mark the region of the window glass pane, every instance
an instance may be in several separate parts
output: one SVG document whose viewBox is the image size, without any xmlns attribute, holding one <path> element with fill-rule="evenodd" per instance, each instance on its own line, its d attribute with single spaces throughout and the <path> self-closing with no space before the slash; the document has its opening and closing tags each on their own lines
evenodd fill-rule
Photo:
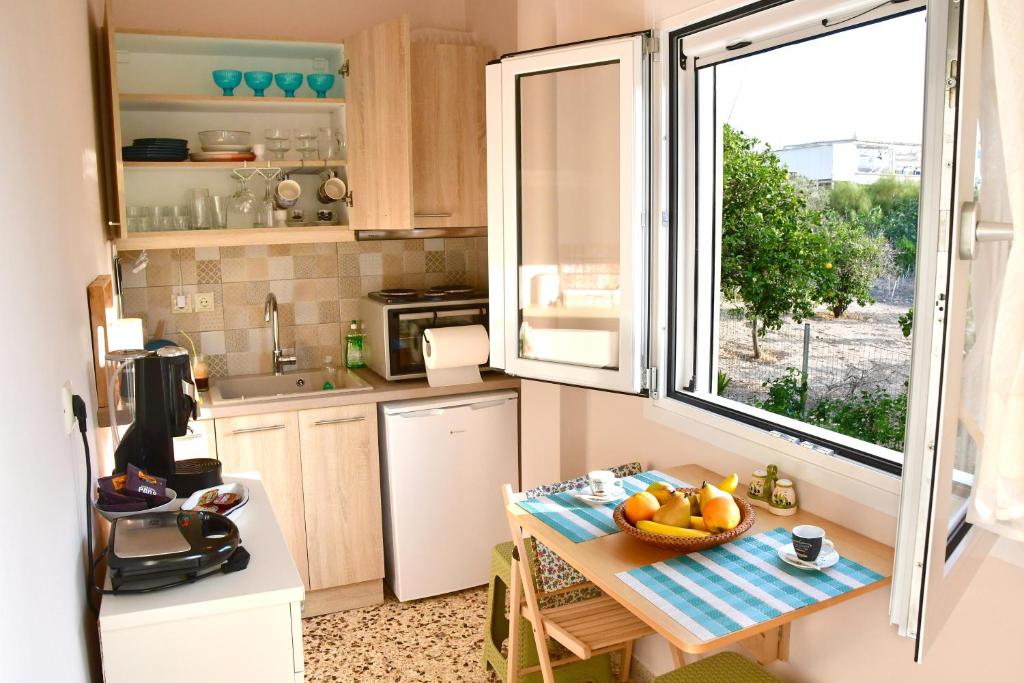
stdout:
<svg viewBox="0 0 1024 683">
<path fill-rule="evenodd" d="M 698 310 L 709 311 L 711 339 L 697 339 L 697 344 L 711 344 L 708 393 L 897 451 L 903 450 L 911 353 L 921 159 L 925 41 L 925 12 L 918 12 L 698 69 L 698 88 L 702 110 L 714 113 L 699 119 L 699 173 L 717 173 L 716 182 L 703 184 L 696 204 L 716 207 L 699 226 L 698 246 L 714 253 L 710 271 L 719 277 L 710 301 L 698 302 Z"/>
<path fill-rule="evenodd" d="M 620 282 L 620 176 L 619 63 L 612 63 L 520 76 L 518 81 L 520 261 L 519 267 L 520 357 L 610 369 L 618 369 Z"/>
</svg>

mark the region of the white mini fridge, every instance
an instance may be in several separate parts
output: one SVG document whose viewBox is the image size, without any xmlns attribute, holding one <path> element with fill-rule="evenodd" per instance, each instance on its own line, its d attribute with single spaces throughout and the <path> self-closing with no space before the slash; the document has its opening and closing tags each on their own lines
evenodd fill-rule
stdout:
<svg viewBox="0 0 1024 683">
<path fill-rule="evenodd" d="M 506 482 L 519 489 L 518 396 L 513 390 L 385 403 L 380 406 L 380 443 L 386 579 L 397 599 L 405 601 L 446 593 L 487 583 L 492 547 L 511 538 L 499 489 Z"/>
</svg>

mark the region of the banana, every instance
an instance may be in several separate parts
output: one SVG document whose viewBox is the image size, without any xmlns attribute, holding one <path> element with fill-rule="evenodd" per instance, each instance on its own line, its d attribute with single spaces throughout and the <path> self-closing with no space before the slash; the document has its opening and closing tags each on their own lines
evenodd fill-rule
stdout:
<svg viewBox="0 0 1024 683">
<path fill-rule="evenodd" d="M 691 516 L 691 528 L 697 530 L 708 531 L 705 523 L 702 516 Z"/>
<path fill-rule="evenodd" d="M 734 473 L 727 477 L 719 484 L 718 488 L 730 494 L 734 493 L 739 483 L 738 474 Z"/>
<path fill-rule="evenodd" d="M 644 520 L 637 523 L 637 528 L 652 533 L 672 536 L 685 537 L 705 537 L 711 535 L 709 532 L 695 529 L 676 527 Z"/>
</svg>

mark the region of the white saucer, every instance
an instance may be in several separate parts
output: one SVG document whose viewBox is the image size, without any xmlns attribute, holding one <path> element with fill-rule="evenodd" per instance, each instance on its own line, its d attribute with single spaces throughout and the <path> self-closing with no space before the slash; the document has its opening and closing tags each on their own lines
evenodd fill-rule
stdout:
<svg viewBox="0 0 1024 683">
<path fill-rule="evenodd" d="M 584 502 L 592 504 L 604 504 L 616 502 L 627 496 L 625 492 L 621 487 L 614 487 L 614 491 L 611 495 L 599 496 L 592 494 L 589 485 L 582 488 L 572 491 L 572 495 L 576 498 Z"/>
<path fill-rule="evenodd" d="M 779 558 L 788 564 L 797 568 L 807 570 L 822 570 L 833 566 L 837 564 L 840 558 L 839 553 L 833 548 L 824 547 L 815 562 L 806 562 L 798 558 L 792 544 L 791 543 L 780 547 L 776 550 Z"/>
</svg>

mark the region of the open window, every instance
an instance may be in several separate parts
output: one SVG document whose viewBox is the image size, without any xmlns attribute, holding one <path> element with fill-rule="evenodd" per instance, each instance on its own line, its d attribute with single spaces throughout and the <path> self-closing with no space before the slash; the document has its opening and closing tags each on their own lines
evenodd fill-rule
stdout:
<svg viewBox="0 0 1024 683">
<path fill-rule="evenodd" d="M 642 392 L 647 353 L 648 249 L 648 94 L 649 72 L 646 33 L 508 55 L 488 67 L 488 158 L 491 318 L 491 365 L 522 377 L 630 393 Z"/>
</svg>

